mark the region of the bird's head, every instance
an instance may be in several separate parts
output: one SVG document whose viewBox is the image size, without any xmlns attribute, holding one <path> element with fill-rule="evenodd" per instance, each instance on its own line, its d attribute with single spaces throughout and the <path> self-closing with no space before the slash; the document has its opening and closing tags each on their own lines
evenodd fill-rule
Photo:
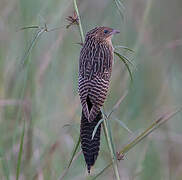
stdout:
<svg viewBox="0 0 182 180">
<path fill-rule="evenodd" d="M 86 38 L 93 38 L 99 41 L 100 42 L 102 42 L 111 43 L 111 39 L 114 34 L 121 33 L 119 32 L 121 31 L 117 30 L 107 27 L 97 27 L 93 29 L 87 33 Z"/>
</svg>

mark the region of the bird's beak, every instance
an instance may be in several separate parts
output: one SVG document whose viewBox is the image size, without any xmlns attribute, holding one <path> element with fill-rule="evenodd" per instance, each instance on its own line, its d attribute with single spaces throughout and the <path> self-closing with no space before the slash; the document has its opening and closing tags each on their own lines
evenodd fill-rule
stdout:
<svg viewBox="0 0 182 180">
<path fill-rule="evenodd" d="M 120 33 L 120 31 L 118 30 L 113 29 L 111 33 L 112 35 Z"/>
</svg>

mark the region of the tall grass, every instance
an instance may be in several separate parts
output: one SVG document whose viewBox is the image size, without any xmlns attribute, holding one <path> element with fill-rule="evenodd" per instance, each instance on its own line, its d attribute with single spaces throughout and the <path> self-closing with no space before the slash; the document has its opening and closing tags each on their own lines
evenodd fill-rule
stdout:
<svg viewBox="0 0 182 180">
<path fill-rule="evenodd" d="M 65 0 L 57 1 L 46 0 L 18 1 L 9 1 L 1 0 L 0 5 L 0 139 L 0 179 L 102 179 L 114 179 L 117 170 L 121 179 L 133 179 L 137 180 L 152 179 L 172 179 L 177 180 L 181 178 L 181 168 L 182 164 L 181 157 L 181 112 L 167 122 L 168 118 L 182 105 L 181 86 L 181 36 L 180 32 L 181 26 L 181 1 L 177 0 L 141 1 L 143 0 L 113 1 L 77 1 L 77 8 L 82 26 L 72 26 L 66 30 L 67 22 L 66 17 L 72 14 L 75 8 L 74 2 Z M 104 112 L 106 116 L 107 135 L 111 140 L 109 148 L 103 130 L 100 154 L 93 169 L 93 176 L 89 177 L 85 175 L 85 163 L 78 144 L 80 118 L 81 108 L 77 92 L 78 61 L 80 49 L 80 33 L 83 41 L 84 37 L 82 29 L 86 32 L 92 28 L 99 25 L 104 25 L 120 29 L 122 34 L 112 40 L 116 50 L 122 57 L 116 56 L 112 76 L 109 95 L 104 106 Z M 114 105 L 127 90 L 128 94 L 123 101 L 112 111 Z M 114 171 L 112 167 L 113 163 L 111 157 L 116 157 L 118 169 Z M 38 27 L 43 27 L 39 38 L 35 38 L 37 32 L 41 29 Z M 39 16 L 46 20 L 43 24 L 38 23 Z M 128 69 L 119 59 L 124 60 L 128 65 Z M 16 31 L 22 27 L 28 27 L 28 29 Z M 20 64 L 23 56 L 24 68 Z M 134 82 L 129 86 L 131 76 Z M 152 120 L 162 115 L 156 122 Z M 166 123 L 156 129 L 161 122 Z M 148 138 L 142 138 L 151 133 Z M 124 156 L 124 160 L 119 162 Z M 112 154 L 110 150 L 114 150 Z"/>
</svg>

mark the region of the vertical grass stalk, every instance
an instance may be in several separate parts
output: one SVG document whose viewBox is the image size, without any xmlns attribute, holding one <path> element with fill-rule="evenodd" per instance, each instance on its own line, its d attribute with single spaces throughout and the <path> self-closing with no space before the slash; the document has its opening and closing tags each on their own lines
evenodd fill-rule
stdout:
<svg viewBox="0 0 182 180">
<path fill-rule="evenodd" d="M 21 136 L 20 144 L 19 148 L 18 159 L 16 173 L 16 180 L 18 180 L 19 179 L 20 169 L 22 157 L 23 149 L 24 138 L 25 128 L 25 120 L 23 120 L 23 128 Z"/>
<path fill-rule="evenodd" d="M 83 29 L 81 23 L 81 21 L 78 8 L 76 1 L 77 0 L 73 0 L 74 4 L 74 8 L 77 14 L 79 21 L 79 29 L 82 43 L 84 43 L 84 36 Z"/>
<path fill-rule="evenodd" d="M 113 148 L 109 134 L 107 123 L 106 120 L 107 120 L 104 116 L 103 127 L 105 135 L 109 148 L 111 156 L 113 167 L 115 174 L 117 180 L 120 180 L 119 172 L 118 170 L 117 163 L 117 159 L 115 158 L 115 154 L 113 153 L 115 153 Z"/>
</svg>

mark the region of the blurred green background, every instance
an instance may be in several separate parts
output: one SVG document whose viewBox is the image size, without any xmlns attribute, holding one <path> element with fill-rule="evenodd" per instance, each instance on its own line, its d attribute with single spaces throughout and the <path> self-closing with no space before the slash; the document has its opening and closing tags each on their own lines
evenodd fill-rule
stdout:
<svg viewBox="0 0 182 180">
<path fill-rule="evenodd" d="M 19 148 L 23 125 L 25 120 L 25 133 L 23 147 L 22 160 L 19 180 L 37 179 L 53 180 L 60 179 L 71 157 L 72 152 L 79 136 L 79 129 L 81 109 L 77 90 L 78 76 L 78 63 L 80 48 L 80 36 L 77 26 L 72 26 L 68 29 L 65 28 L 68 23 L 65 18 L 73 13 L 73 0 L 0 0 L 0 176 L 1 180 L 10 179 L 14 180 L 16 176 Z M 134 50 L 134 54 L 121 50 L 117 50 L 134 61 L 136 68 L 132 67 L 134 82 L 131 86 L 128 72 L 122 62 L 116 56 L 112 76 L 110 90 L 105 106 L 105 111 L 109 112 L 121 96 L 128 90 L 128 95 L 111 117 L 112 134 L 117 152 L 128 142 L 132 135 L 122 128 L 114 118 L 122 120 L 135 135 L 150 125 L 157 117 L 178 107 L 182 107 L 182 7 L 182 0 L 125 0 L 123 3 L 125 7 L 123 21 L 114 0 L 78 0 L 78 5 L 82 22 L 84 33 L 96 26 L 104 25 L 118 29 L 122 32 L 113 38 L 114 46 L 121 45 L 126 46 Z M 130 151 L 123 160 L 118 163 L 121 180 L 182 180 L 182 112 L 178 114 L 144 140 Z M 16 31 L 22 27 L 34 25 L 43 26 L 45 22 L 49 29 L 59 27 L 59 29 L 49 32 L 45 32 L 40 36 L 28 57 L 24 68 L 20 68 L 20 62 L 35 35 L 37 30 L 32 29 Z M 64 179 L 68 180 L 72 179 L 77 180 L 87 179 L 86 168 L 83 157 L 81 154 L 73 163 Z M 102 131 L 100 154 L 93 169 L 93 175 L 101 171 L 110 161 L 110 155 L 105 138 Z M 111 167 L 96 179 L 114 179 L 114 173 Z"/>
</svg>

